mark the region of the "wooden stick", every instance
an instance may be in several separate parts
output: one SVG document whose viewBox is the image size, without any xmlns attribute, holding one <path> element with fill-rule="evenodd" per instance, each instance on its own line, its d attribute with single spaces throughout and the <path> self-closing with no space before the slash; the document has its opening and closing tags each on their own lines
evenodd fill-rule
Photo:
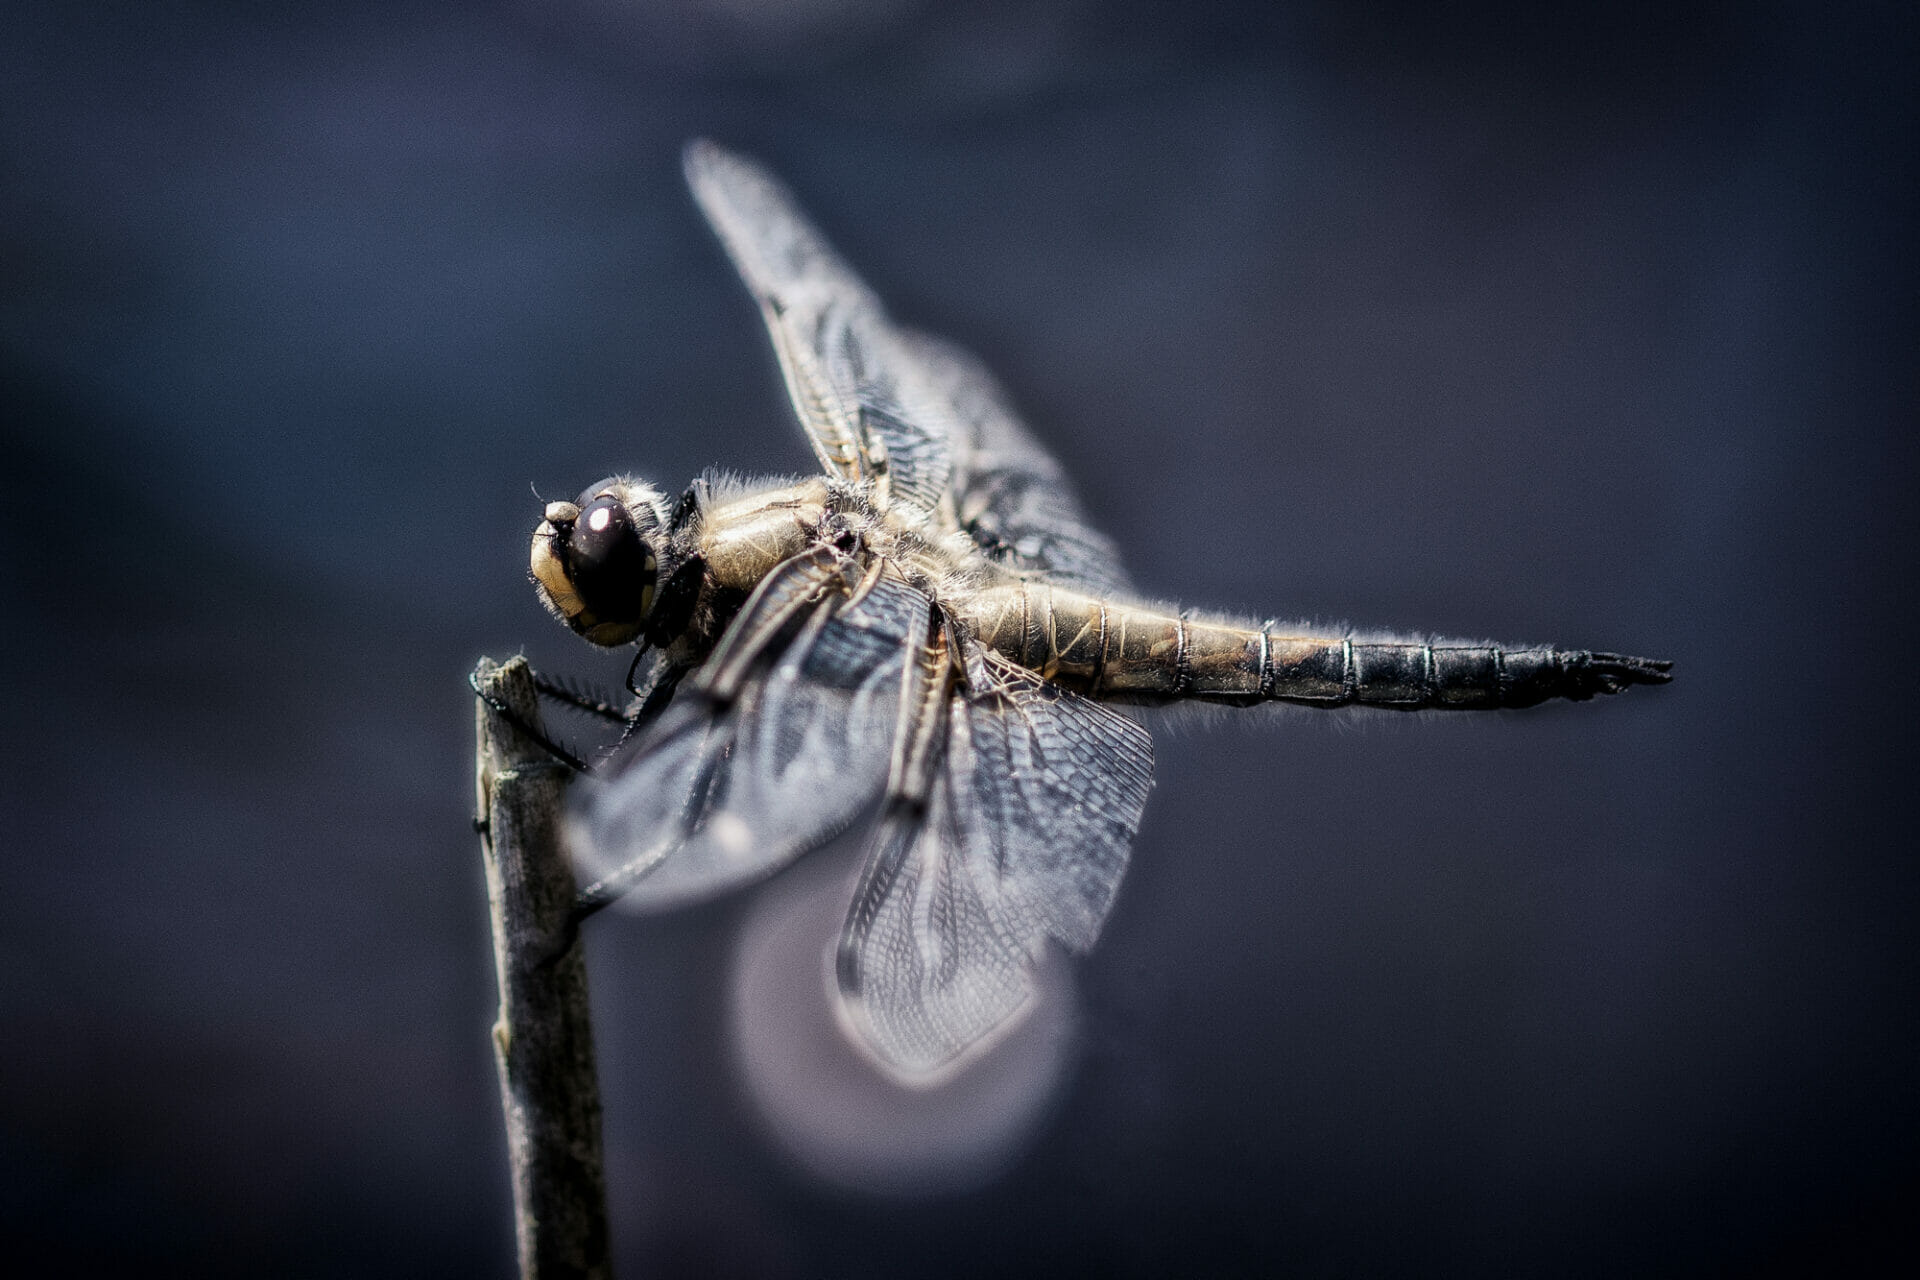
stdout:
<svg viewBox="0 0 1920 1280">
<path fill-rule="evenodd" d="M 574 878 L 562 845 L 561 807 L 569 772 L 522 729 L 540 732 L 536 690 L 525 658 L 515 657 L 501 666 L 483 658 L 476 669 L 478 812 L 485 818 L 482 839 L 501 1003 L 493 1033 L 509 1147 L 522 1280 L 559 1280 L 563 1277 L 611 1277 L 600 1124 L 601 1120 L 583 956 L 570 918 L 575 896 Z"/>
</svg>

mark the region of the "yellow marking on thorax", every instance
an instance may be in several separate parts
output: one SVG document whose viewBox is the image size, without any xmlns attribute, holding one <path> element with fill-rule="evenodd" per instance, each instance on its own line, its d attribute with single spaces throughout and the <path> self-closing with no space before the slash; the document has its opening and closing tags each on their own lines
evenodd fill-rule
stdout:
<svg viewBox="0 0 1920 1280">
<path fill-rule="evenodd" d="M 764 492 L 713 507 L 703 514 L 699 545 L 712 579 L 720 586 L 748 592 L 777 565 L 804 550 L 828 511 L 828 488 L 825 480 L 810 480 L 789 488 Z"/>
</svg>

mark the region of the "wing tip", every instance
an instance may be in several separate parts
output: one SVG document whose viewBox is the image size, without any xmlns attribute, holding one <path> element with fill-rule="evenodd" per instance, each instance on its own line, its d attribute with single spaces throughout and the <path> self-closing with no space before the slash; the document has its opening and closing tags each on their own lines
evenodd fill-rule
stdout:
<svg viewBox="0 0 1920 1280">
<path fill-rule="evenodd" d="M 710 191 L 723 172 L 742 163 L 741 159 L 709 138 L 700 135 L 684 143 L 681 154 L 683 177 L 698 198 Z"/>
<path fill-rule="evenodd" d="M 724 146 L 705 136 L 697 136 L 687 141 L 682 148 L 682 172 L 690 188 L 699 196 L 716 195 L 729 191 L 785 194 L 778 180 L 756 160 Z"/>
<path fill-rule="evenodd" d="M 682 147 L 682 167 L 689 180 L 729 158 L 731 154 L 707 136 L 697 136 L 688 140 Z"/>
<path fill-rule="evenodd" d="M 915 1043 L 903 1037 L 886 1034 L 864 997 L 841 990 L 833 1003 L 842 1034 L 848 1043 L 878 1075 L 904 1091 L 925 1093 L 940 1089 L 1001 1043 L 1007 1032 L 1020 1022 L 1030 1000 L 1014 1011 L 1005 1021 L 972 1040 L 953 1044 L 942 1042 Z"/>
<path fill-rule="evenodd" d="M 977 1025 L 956 1027 L 951 1020 L 923 1003 L 924 992 L 915 995 L 904 1010 L 883 991 L 876 1003 L 863 978 L 859 944 L 844 933 L 834 955 L 833 1009 L 844 1038 L 876 1073 L 903 1090 L 926 1093 L 943 1087 L 1004 1044 L 1041 1003 L 1032 968 L 1022 970 L 1016 996 L 1006 1006 Z"/>
</svg>

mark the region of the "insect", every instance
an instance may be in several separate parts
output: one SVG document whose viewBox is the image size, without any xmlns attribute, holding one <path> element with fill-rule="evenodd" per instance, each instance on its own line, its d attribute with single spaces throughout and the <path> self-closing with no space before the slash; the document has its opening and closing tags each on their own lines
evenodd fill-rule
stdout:
<svg viewBox="0 0 1920 1280">
<path fill-rule="evenodd" d="M 625 753 L 581 784 L 569 825 L 576 859 L 600 878 L 582 893 L 583 910 L 618 897 L 652 908 L 701 899 L 762 878 L 864 819 L 870 823 L 864 866 L 836 947 L 835 974 L 844 1012 L 880 1062 L 902 1080 L 932 1080 L 991 1043 L 1033 992 L 1033 962 L 1052 943 L 1080 953 L 1093 946 L 1116 895 L 1152 780 L 1151 735 L 1127 708 L 1192 700 L 1240 708 L 1269 702 L 1406 711 L 1514 708 L 1668 681 L 1670 663 L 1608 653 L 1431 640 L 1383 639 L 1132 603 L 1114 545 L 1086 521 L 1058 463 L 1028 435 L 987 373 L 956 347 L 898 326 L 765 170 L 706 141 L 687 147 L 684 168 L 695 198 L 761 309 L 793 406 L 823 472 L 794 482 L 697 481 L 676 499 L 628 476 L 598 482 L 572 502 L 549 502 L 531 542 L 531 574 L 545 606 L 598 646 L 637 645 L 652 667 L 637 684 Z"/>
</svg>

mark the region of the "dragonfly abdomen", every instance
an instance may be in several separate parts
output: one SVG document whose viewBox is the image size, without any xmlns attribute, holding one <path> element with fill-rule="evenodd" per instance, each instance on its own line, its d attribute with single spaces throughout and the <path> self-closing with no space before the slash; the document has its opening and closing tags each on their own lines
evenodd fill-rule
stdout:
<svg viewBox="0 0 1920 1280">
<path fill-rule="evenodd" d="M 1309 634 L 1271 623 L 1255 628 L 1167 613 L 1026 581 L 979 592 L 965 612 L 981 641 L 1006 657 L 1065 687 L 1099 698 L 1148 703 L 1194 699 L 1241 706 L 1270 700 L 1325 707 L 1356 705 L 1402 710 L 1518 708 L 1557 698 L 1583 699 L 1638 683 L 1666 682 L 1669 662 L 1538 646 L 1515 648 L 1456 641 L 1381 641 Z"/>
</svg>

